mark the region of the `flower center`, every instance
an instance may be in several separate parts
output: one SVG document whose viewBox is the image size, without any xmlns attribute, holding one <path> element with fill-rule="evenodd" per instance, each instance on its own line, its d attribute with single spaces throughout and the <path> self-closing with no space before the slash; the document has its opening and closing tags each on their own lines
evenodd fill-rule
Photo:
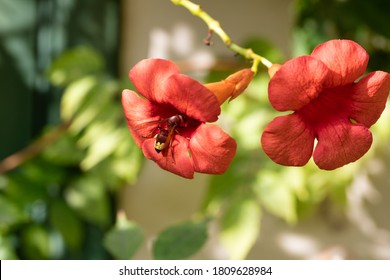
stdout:
<svg viewBox="0 0 390 280">
<path fill-rule="evenodd" d="M 169 117 L 160 119 L 158 122 L 158 126 L 155 126 L 152 131 L 154 135 L 155 141 L 155 149 L 157 153 L 159 153 L 172 145 L 173 139 L 174 141 L 175 135 L 179 135 L 188 139 L 190 139 L 196 128 L 199 126 L 200 122 L 186 116 L 182 114 L 177 114 Z"/>
<path fill-rule="evenodd" d="M 342 88 L 334 88 L 330 89 L 324 89 L 318 97 L 302 108 L 296 112 L 308 123 L 314 128 L 325 125 L 331 122 L 336 119 L 344 118 L 348 118 L 348 111 L 345 105 L 346 100 Z"/>
</svg>

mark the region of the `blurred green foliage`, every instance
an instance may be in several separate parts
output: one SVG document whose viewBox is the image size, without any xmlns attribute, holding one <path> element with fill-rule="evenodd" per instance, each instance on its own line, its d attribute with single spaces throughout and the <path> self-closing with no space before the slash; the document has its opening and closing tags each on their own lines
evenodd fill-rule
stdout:
<svg viewBox="0 0 390 280">
<path fill-rule="evenodd" d="M 141 245 L 144 239 L 144 235 L 142 229 L 133 222 L 127 221 L 125 212 L 119 212 L 117 216 L 117 220 L 114 228 L 110 229 L 105 235 L 104 244 L 105 247 L 111 254 L 115 259 L 125 259 L 123 260 L 131 259 Z"/>
<path fill-rule="evenodd" d="M 327 40 L 341 38 L 354 40 L 364 47 L 370 55 L 369 69 L 374 70 L 380 69 L 384 71 L 390 71 L 390 19 L 389 14 L 390 6 L 390 2 L 386 0 L 374 0 L 370 1 L 360 0 L 299 0 L 295 1 L 296 19 L 296 23 L 294 31 L 294 55 L 309 54 L 315 46 Z"/>
<path fill-rule="evenodd" d="M 197 221 L 187 221 L 168 227 L 159 234 L 153 245 L 153 255 L 154 259 L 166 260 L 173 259 L 184 259 L 189 257 L 200 249 L 206 241 L 208 237 L 207 227 L 208 225 L 208 219 Z"/>
<path fill-rule="evenodd" d="M 44 148 L 17 168 L 0 176 L 0 259 L 132 259 L 145 240 L 144 230 L 133 221 L 129 221 L 118 207 L 118 195 L 122 187 L 136 182 L 144 161 L 143 155 L 130 136 L 120 104 L 120 93 L 122 89 L 132 87 L 128 81 L 121 81 L 107 74 L 106 62 L 101 53 L 86 47 L 69 49 L 56 59 L 45 74 L 51 83 L 63 90 L 60 107 L 60 126 L 47 126 L 38 140 L 48 135 L 50 140 Z M 269 213 L 292 225 L 317 212 L 324 203 L 341 211 L 346 205 L 346 193 L 355 176 L 388 144 L 390 137 L 390 112 L 388 107 L 372 130 L 374 135 L 374 146 L 363 159 L 334 171 L 320 171 L 312 161 L 302 168 L 284 167 L 274 163 L 261 151 L 260 138 L 262 130 L 278 113 L 270 106 L 267 96 L 268 74 L 260 71 L 244 94 L 229 104 L 224 105 L 219 124 L 238 141 L 237 154 L 226 174 L 219 176 L 210 176 L 208 188 L 198 212 L 187 220 L 175 225 L 168 225 L 153 241 L 151 252 L 155 259 L 177 259 L 188 258 L 201 249 L 208 239 L 210 224 L 217 224 L 219 238 L 231 259 L 245 259 L 261 232 L 261 222 L 265 212 Z M 318 44 L 333 38 L 347 38 L 355 40 L 370 52 L 370 69 L 390 70 L 390 42 L 388 10 L 388 1 L 351 1 L 299 0 L 295 2 L 296 23 L 293 33 L 294 43 L 293 55 L 308 54 Z M 282 63 L 286 59 L 275 46 L 261 38 L 250 38 L 244 44 L 274 62 Z M 212 70 L 205 81 L 216 81 L 224 78 L 234 70 L 224 72 Z"/>
<path fill-rule="evenodd" d="M 62 129 L 48 127 L 43 135 L 51 135 L 52 140 L 39 154 L 16 169 L 9 172 L 1 177 L 0 215 L 1 258 L 51 259 L 64 258 L 108 258 L 108 251 L 115 257 L 131 257 L 133 253 L 118 253 L 114 244 L 115 236 L 126 234 L 126 221 L 118 220 L 119 226 L 114 226 L 117 209 L 115 199 L 121 187 L 135 182 L 141 167 L 143 158 L 139 149 L 131 139 L 122 111 L 120 96 L 123 85 L 120 81 L 107 75 L 101 54 L 89 48 L 81 47 L 66 52 L 56 60 L 47 72 L 48 79 L 55 85 L 64 87 L 61 105 Z M 134 246 L 142 241 L 142 233 L 136 233 L 140 242 L 135 242 Z M 14 246 L 9 246 L 10 241 Z"/>
</svg>

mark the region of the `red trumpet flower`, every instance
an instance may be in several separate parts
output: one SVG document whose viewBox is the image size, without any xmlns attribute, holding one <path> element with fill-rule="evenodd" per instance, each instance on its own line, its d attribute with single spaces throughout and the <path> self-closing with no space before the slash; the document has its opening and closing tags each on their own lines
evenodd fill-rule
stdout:
<svg viewBox="0 0 390 280">
<path fill-rule="evenodd" d="M 129 77 L 141 97 L 136 92 L 129 90 L 124 90 L 122 94 L 122 102 L 129 129 L 136 143 L 140 147 L 147 158 L 156 162 L 161 168 L 186 178 L 193 178 L 194 172 L 213 174 L 220 174 L 226 171 L 236 152 L 236 142 L 218 126 L 205 123 L 216 122 L 221 111 L 219 100 L 213 92 L 197 81 L 185 75 L 181 74 L 177 65 L 170 61 L 161 59 L 146 59 L 141 61 L 130 70 Z"/>
<path fill-rule="evenodd" d="M 355 42 L 347 40 L 332 40 L 316 47 L 310 56 L 301 56 L 288 61 L 273 73 L 268 88 L 269 99 L 273 107 L 279 111 L 295 111 L 291 114 L 277 117 L 268 124 L 263 133 L 261 139 L 262 146 L 266 154 L 277 163 L 289 166 L 301 166 L 306 164 L 313 154 L 314 161 L 320 169 L 331 170 L 355 161 L 363 156 L 369 149 L 372 143 L 372 136 L 369 128 L 377 121 L 385 107 L 390 88 L 390 74 L 382 71 L 375 71 L 356 81 L 366 70 L 369 57 L 365 50 Z M 318 142 L 314 148 L 315 138 Z"/>
</svg>

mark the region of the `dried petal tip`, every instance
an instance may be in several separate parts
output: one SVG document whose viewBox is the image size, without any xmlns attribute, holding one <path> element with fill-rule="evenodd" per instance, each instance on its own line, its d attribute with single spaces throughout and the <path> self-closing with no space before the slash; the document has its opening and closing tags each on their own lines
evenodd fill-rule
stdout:
<svg viewBox="0 0 390 280">
<path fill-rule="evenodd" d="M 268 73 L 270 77 L 271 79 L 275 74 L 281 67 L 281 65 L 279 64 L 274 64 L 268 69 Z"/>
<path fill-rule="evenodd" d="M 218 100 L 219 104 L 223 104 L 230 97 L 229 102 L 236 98 L 238 96 L 245 90 L 252 80 L 255 73 L 249 69 L 243 69 L 229 76 L 224 80 L 218 82 L 206 84 L 204 86 L 214 93 Z"/>
</svg>

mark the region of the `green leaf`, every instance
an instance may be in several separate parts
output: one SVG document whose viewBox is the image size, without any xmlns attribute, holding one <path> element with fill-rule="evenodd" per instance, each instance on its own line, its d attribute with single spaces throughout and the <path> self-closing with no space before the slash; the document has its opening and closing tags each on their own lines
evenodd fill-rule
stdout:
<svg viewBox="0 0 390 280">
<path fill-rule="evenodd" d="M 11 226 L 18 223 L 22 222 L 25 218 L 25 216 L 22 210 L 14 203 L 5 197 L 0 195 L 0 231 L 8 229 Z"/>
<path fill-rule="evenodd" d="M 87 148 L 94 143 L 100 139 L 98 138 L 104 137 L 111 133 L 114 130 L 118 129 L 118 125 L 117 123 L 119 116 L 119 107 L 112 105 L 111 106 L 104 107 L 105 111 L 98 115 L 87 127 L 81 138 L 79 140 L 77 144 L 82 148 Z M 120 127 L 121 129 L 126 127 Z"/>
<path fill-rule="evenodd" d="M 86 171 L 90 169 L 110 155 L 115 151 L 120 142 L 121 138 L 121 132 L 119 128 L 114 130 L 109 130 L 106 134 L 99 137 L 95 138 L 95 142 L 90 144 L 86 157 L 81 161 L 80 165 L 83 170 Z"/>
<path fill-rule="evenodd" d="M 221 208 L 224 204 L 226 200 L 230 200 L 231 197 L 242 195 L 242 190 L 246 190 L 253 187 L 252 186 L 256 180 L 256 174 L 261 167 L 261 159 L 257 153 L 257 151 L 249 150 L 238 151 L 230 166 L 228 172 L 220 176 L 212 176 L 209 184 L 208 189 L 203 201 L 202 210 L 205 214 L 213 216 L 218 214 Z"/>
<path fill-rule="evenodd" d="M 76 139 L 70 133 L 66 133 L 56 141 L 50 145 L 45 148 L 42 153 L 42 157 L 52 164 L 63 165 L 78 165 L 80 161 L 84 158 L 86 152 L 76 146 Z"/>
<path fill-rule="evenodd" d="M 83 100 L 78 109 L 77 114 L 74 115 L 73 121 L 69 129 L 76 134 L 89 125 L 94 122 L 100 122 L 106 120 L 108 117 L 114 123 L 120 111 L 122 117 L 123 115 L 121 107 L 120 109 L 120 104 L 116 98 L 115 94 L 119 93 L 117 82 L 109 79 L 100 79 L 90 90 L 89 92 Z"/>
<path fill-rule="evenodd" d="M 211 177 L 207 190 L 203 199 L 202 206 L 202 210 L 204 214 L 213 216 L 217 214 L 224 203 L 225 199 L 233 195 L 240 186 L 242 177 L 233 172 L 229 172 L 221 176 L 215 176 Z M 239 159 L 235 158 L 233 160 L 230 168 L 234 167 L 235 163 Z"/>
<path fill-rule="evenodd" d="M 260 231 L 261 211 L 259 204 L 255 199 L 247 197 L 240 197 L 234 200 L 222 217 L 220 224 L 221 229 L 220 234 L 221 241 L 228 252 L 231 259 L 243 259 L 245 258 L 257 239 Z"/>
<path fill-rule="evenodd" d="M 258 174 L 258 178 L 257 185 L 255 190 L 263 206 L 269 211 L 273 214 L 284 219 L 285 220 L 290 223 L 296 223 L 298 218 L 297 215 L 296 200 L 295 189 L 291 187 L 290 182 L 295 180 L 285 181 L 281 173 L 265 169 Z"/>
<path fill-rule="evenodd" d="M 120 140 L 113 154 L 109 155 L 106 159 L 100 162 L 89 171 L 105 182 L 109 189 L 113 191 L 117 190 L 125 184 L 133 184 L 138 178 L 139 173 L 143 165 L 144 157 L 141 149 L 134 142 L 126 126 L 124 126 L 121 130 Z"/>
<path fill-rule="evenodd" d="M 117 216 L 117 220 L 114 228 L 110 229 L 106 234 L 104 238 L 104 246 L 112 255 L 115 259 L 126 260 L 131 259 L 139 248 L 144 240 L 144 236 L 141 228 L 133 222 L 127 220 L 124 213 L 120 212 Z"/>
<path fill-rule="evenodd" d="M 65 198 L 68 204 L 79 214 L 87 220 L 93 223 L 103 226 L 107 225 L 110 221 L 110 211 L 108 194 L 102 181 L 95 177 L 91 176 L 84 176 L 73 183 L 69 186 L 65 192 Z"/>
<path fill-rule="evenodd" d="M 79 249 L 82 244 L 84 236 L 83 226 L 81 221 L 71 209 L 61 200 L 56 200 L 51 204 L 50 213 L 50 220 L 53 227 L 57 229 L 60 233 L 66 244 L 72 249 Z"/>
<path fill-rule="evenodd" d="M 28 207 L 33 203 L 38 200 L 47 199 L 47 189 L 45 183 L 40 183 L 34 182 L 28 177 L 24 176 L 24 174 L 17 174 L 15 173 L 10 175 L 8 185 L 5 191 L 8 197 L 12 199 L 15 204 L 21 209 L 27 209 L 24 207 Z"/>
<path fill-rule="evenodd" d="M 104 61 L 102 55 L 90 48 L 84 47 L 79 47 L 66 52 L 56 59 L 49 69 L 48 72 L 48 76 L 51 82 L 55 85 L 59 86 L 63 86 L 72 82 L 84 76 L 89 75 L 100 73 L 104 67 Z"/>
<path fill-rule="evenodd" d="M 13 240 L 10 238 L 5 236 L 1 236 L 0 234 L 0 260 L 14 260 L 18 259 L 18 257 L 15 251 L 14 244 Z"/>
<path fill-rule="evenodd" d="M 172 226 L 163 231 L 157 238 L 153 245 L 153 255 L 155 259 L 163 260 L 180 259 L 185 259 L 189 257 L 198 251 L 203 245 L 207 239 L 208 236 L 207 231 L 207 221 L 194 222 L 192 221 L 187 221 L 182 223 Z"/>
<path fill-rule="evenodd" d="M 74 82 L 67 87 L 63 95 L 61 102 L 61 117 L 64 121 L 68 121 L 72 119 L 77 111 L 79 110 L 88 95 L 98 82 L 97 77 L 93 76 L 87 76 Z"/>
<path fill-rule="evenodd" d="M 27 30 L 36 24 L 37 20 L 36 18 L 37 14 L 35 11 L 36 7 L 36 3 L 31 1 L 17 0 L 11 1 L 0 1 L 0 17 L 1 21 L 0 28 L 0 33 L 4 38 L 4 42 L 12 41 L 6 39 L 8 34 L 16 34 L 22 30 Z M 31 54 L 26 54 L 26 57 L 30 58 Z M 15 36 L 16 38 L 19 36 Z M 25 57 L 22 58 L 25 59 Z"/>
<path fill-rule="evenodd" d="M 32 259 L 36 260 L 43 259 L 50 259 L 51 250 L 49 234 L 45 228 L 37 224 L 33 224 L 23 230 L 22 235 L 22 250 L 24 254 L 23 258 L 28 259 Z"/>
</svg>

